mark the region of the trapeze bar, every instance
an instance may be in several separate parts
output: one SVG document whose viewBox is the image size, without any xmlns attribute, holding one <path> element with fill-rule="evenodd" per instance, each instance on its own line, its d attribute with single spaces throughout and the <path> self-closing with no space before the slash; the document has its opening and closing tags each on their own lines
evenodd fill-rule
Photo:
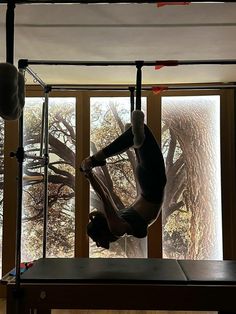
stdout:
<svg viewBox="0 0 236 314">
<path fill-rule="evenodd" d="M 191 65 L 213 65 L 211 64 L 227 65 L 236 64 L 236 59 L 218 59 L 214 60 L 167 60 L 147 61 L 73 61 L 51 60 L 24 60 L 24 64 L 31 65 L 58 65 L 65 66 L 63 65 L 78 66 L 137 66 L 141 62 L 143 66 L 166 66 Z M 20 59 L 19 63 L 20 65 L 22 61 Z"/>
</svg>

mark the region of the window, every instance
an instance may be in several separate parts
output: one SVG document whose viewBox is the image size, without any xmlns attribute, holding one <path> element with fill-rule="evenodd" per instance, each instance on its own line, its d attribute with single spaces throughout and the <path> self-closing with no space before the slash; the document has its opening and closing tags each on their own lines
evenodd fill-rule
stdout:
<svg viewBox="0 0 236 314">
<path fill-rule="evenodd" d="M 162 97 L 162 148 L 166 163 L 167 177 L 166 195 L 164 201 L 162 214 L 163 222 L 163 253 L 165 258 L 194 259 L 222 259 L 223 252 L 222 251 L 221 188 L 220 141 L 220 96 L 182 96 L 178 97 Z"/>
<path fill-rule="evenodd" d="M 49 144 L 48 211 L 47 252 L 47 257 L 74 257 L 74 235 L 75 181 L 75 138 L 76 134 L 75 127 L 75 98 L 65 98 L 51 97 L 49 101 Z M 24 175 L 23 180 L 24 184 L 23 201 L 23 226 L 22 249 L 22 260 L 28 261 L 42 257 L 43 219 L 44 189 L 44 166 L 40 160 L 34 159 L 27 159 L 24 165 Z M 26 103 L 24 117 L 24 144 L 26 153 L 32 155 L 39 156 L 40 146 L 42 115 L 42 108 L 43 98 L 27 98 Z"/>
<path fill-rule="evenodd" d="M 164 258 L 222 259 L 222 234 L 224 230 L 224 257 L 225 255 L 225 241 L 230 242 L 232 230 L 229 223 L 234 210 L 234 174 L 232 170 L 234 164 L 233 139 L 233 98 L 226 92 L 227 98 L 220 92 L 203 92 L 196 96 L 191 92 L 178 92 L 174 94 L 170 91 L 162 95 L 144 94 L 143 107 L 148 123 L 158 140 L 162 141 L 162 148 L 167 168 L 168 184 L 162 212 L 163 226 L 161 231 L 160 220 L 151 226 L 148 238 L 140 240 L 130 237 L 125 237 L 112 244 L 109 251 L 97 248 L 93 241 L 89 241 L 86 232 L 89 210 L 99 209 L 100 204 L 93 190 L 89 190 L 88 184 L 79 170 L 80 162 L 89 155 L 89 142 L 92 153 L 106 145 L 121 133 L 125 123 L 130 121 L 130 102 L 128 93 L 95 93 L 74 92 L 52 93 L 49 99 L 49 128 L 50 134 L 49 147 L 50 157 L 48 190 L 49 194 L 48 229 L 47 257 L 93 257 L 161 257 L 162 249 Z M 22 236 L 22 261 L 28 261 L 42 257 L 42 252 L 44 185 L 43 179 L 44 167 L 39 160 L 26 158 L 24 162 Z M 136 195 L 135 179 L 132 172 L 133 152 L 131 148 L 129 155 L 125 153 L 109 159 L 104 170 L 96 169 L 100 176 L 105 176 L 112 183 L 109 187 L 116 195 L 118 204 L 126 206 L 132 203 Z M 24 116 L 24 145 L 26 153 L 39 156 L 43 98 L 41 93 L 31 90 L 26 101 Z M 10 240 L 3 251 L 3 265 L 6 270 L 14 264 L 14 251 L 10 256 L 9 251 L 15 238 L 12 220 L 14 215 L 16 194 L 14 189 L 12 199 L 6 198 L 4 204 L 4 236 Z M 6 138 L 10 140 L 5 142 L 5 154 L 9 155 L 17 146 L 17 125 L 9 124 L 5 128 Z M 8 163 L 5 188 L 10 191 L 10 183 L 16 183 L 17 171 L 11 166 L 18 163 L 15 159 L 6 158 Z M 227 248 L 227 257 L 232 257 L 231 244 Z M 3 144 L 3 124 L 1 125 L 1 139 Z M 222 214 L 224 228 L 222 232 Z"/>
<path fill-rule="evenodd" d="M 130 123 L 130 99 L 127 97 L 92 97 L 90 100 L 90 130 L 91 154 L 93 154 L 110 143 L 122 133 L 126 123 Z M 136 197 L 136 185 L 134 175 L 132 169 L 135 164 L 135 156 L 134 152 L 131 148 L 128 152 L 107 159 L 106 171 L 103 171 L 99 168 L 96 169 L 97 174 L 106 184 L 118 208 L 123 208 L 132 204 Z M 90 257 L 147 257 L 146 239 L 139 239 L 129 236 L 125 236 L 113 243 L 111 243 L 109 251 L 96 247 L 96 244 L 92 241 L 90 241 Z M 90 210 L 99 209 L 102 203 L 91 188 L 90 197 Z M 146 98 L 142 98 L 142 107 L 145 112 L 146 110 Z"/>
</svg>

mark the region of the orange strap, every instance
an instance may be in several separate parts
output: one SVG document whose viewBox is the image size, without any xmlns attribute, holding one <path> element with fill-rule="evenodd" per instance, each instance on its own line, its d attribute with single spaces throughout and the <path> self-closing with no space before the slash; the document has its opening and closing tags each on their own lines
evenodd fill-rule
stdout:
<svg viewBox="0 0 236 314">
<path fill-rule="evenodd" d="M 157 95 L 158 94 L 159 94 L 163 91 L 168 90 L 168 87 L 166 86 L 153 86 L 152 89 L 153 94 Z"/>
<path fill-rule="evenodd" d="M 178 61 L 176 60 L 167 60 L 165 61 L 156 61 L 155 70 L 158 70 L 164 67 L 165 66 L 178 66 Z"/>
<path fill-rule="evenodd" d="M 170 3 L 166 2 L 157 2 L 157 6 L 158 8 L 161 7 L 169 5 L 188 5 L 192 2 L 168 2 Z"/>
</svg>

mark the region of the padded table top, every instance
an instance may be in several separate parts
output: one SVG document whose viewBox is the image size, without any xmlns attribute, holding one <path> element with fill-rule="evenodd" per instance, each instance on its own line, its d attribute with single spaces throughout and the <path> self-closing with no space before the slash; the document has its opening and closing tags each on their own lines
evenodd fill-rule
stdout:
<svg viewBox="0 0 236 314">
<path fill-rule="evenodd" d="M 118 258 L 47 258 L 45 259 L 40 259 L 33 264 L 35 265 L 21 275 L 22 282 L 78 282 L 128 282 L 157 282 L 166 282 L 170 283 L 183 282 L 188 281 L 182 271 L 180 266 L 176 260 L 151 259 L 131 258 L 128 259 Z"/>
<path fill-rule="evenodd" d="M 31 268 L 22 274 L 21 278 L 22 282 L 55 283 L 104 283 L 108 282 L 117 283 L 141 283 L 192 284 L 203 285 L 208 284 L 217 285 L 221 284 L 236 285 L 236 261 L 203 261 L 181 260 L 155 259 L 133 258 L 124 259 L 119 258 L 47 258 L 37 260 Z"/>
<path fill-rule="evenodd" d="M 208 284 L 206 283 L 213 284 L 236 284 L 236 261 L 227 260 L 221 261 L 203 261 L 198 260 L 194 261 L 188 260 L 182 260 L 178 262 L 186 276 L 189 283 L 195 283 L 193 284 L 201 283 Z"/>
</svg>

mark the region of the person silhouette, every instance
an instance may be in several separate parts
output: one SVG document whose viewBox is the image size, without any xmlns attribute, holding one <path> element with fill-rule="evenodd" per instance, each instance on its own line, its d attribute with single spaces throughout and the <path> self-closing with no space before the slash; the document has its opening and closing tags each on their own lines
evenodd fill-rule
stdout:
<svg viewBox="0 0 236 314">
<path fill-rule="evenodd" d="M 159 146 L 153 134 L 146 124 L 139 121 L 139 130 L 134 134 L 134 128 L 130 127 L 110 144 L 93 155 L 84 159 L 81 164 L 81 170 L 89 181 L 94 190 L 102 201 L 103 205 L 103 211 L 98 210 L 92 211 L 89 215 L 89 222 L 87 226 L 87 235 L 94 241 L 98 247 L 109 249 L 110 242 L 116 241 L 125 234 L 140 238 L 146 237 L 148 228 L 157 218 L 161 210 L 166 182 L 165 166 L 163 156 Z M 136 199 L 131 206 L 119 210 L 115 204 L 108 189 L 92 168 L 106 165 L 106 159 L 124 152 L 134 146 L 137 162 L 136 161 L 135 173 L 139 187 Z M 134 139 L 138 131 L 141 133 L 137 135 L 144 139 L 138 145 L 134 145 Z M 143 116 L 141 120 L 145 119 L 141 110 L 139 114 Z"/>
</svg>

